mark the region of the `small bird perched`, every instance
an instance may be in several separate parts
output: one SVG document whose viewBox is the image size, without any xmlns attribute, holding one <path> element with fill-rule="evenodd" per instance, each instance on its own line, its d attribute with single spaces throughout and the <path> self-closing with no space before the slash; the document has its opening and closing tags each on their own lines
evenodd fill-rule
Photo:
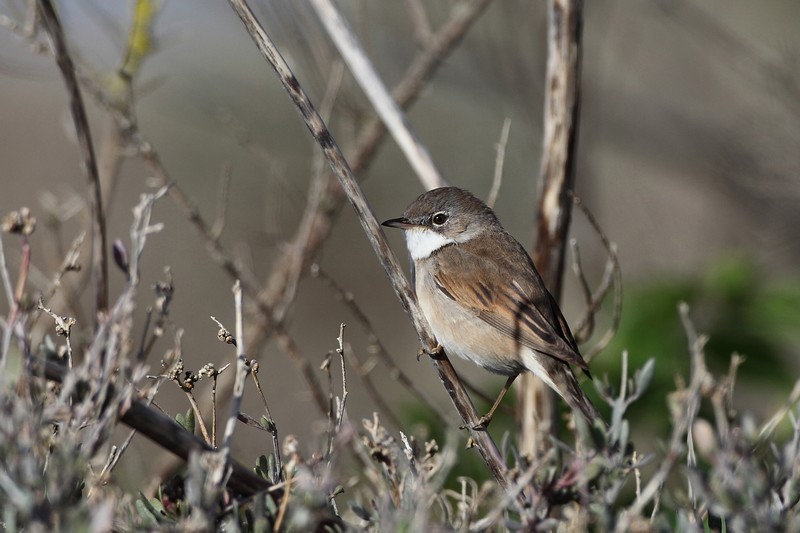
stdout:
<svg viewBox="0 0 800 533">
<path fill-rule="evenodd" d="M 591 425 L 603 418 L 581 389 L 570 366 L 576 365 L 591 378 L 588 366 L 580 354 L 570 329 L 555 300 L 546 288 L 530 257 L 521 244 L 505 231 L 491 208 L 468 191 L 454 187 L 443 187 L 426 192 L 409 205 L 402 217 L 384 221 L 383 225 L 404 230 L 408 250 L 414 262 L 415 287 L 420 306 L 440 345 L 448 352 L 469 360 L 490 371 L 509 377 L 497 401 L 476 426 L 486 426 L 517 375 L 526 370 L 531 371 L 562 397 L 573 410 L 581 413 Z"/>
</svg>

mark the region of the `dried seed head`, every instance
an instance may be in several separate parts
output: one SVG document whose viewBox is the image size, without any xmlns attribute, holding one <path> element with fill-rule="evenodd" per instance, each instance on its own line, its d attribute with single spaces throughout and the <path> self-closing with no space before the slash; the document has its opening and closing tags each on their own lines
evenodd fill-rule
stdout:
<svg viewBox="0 0 800 533">
<path fill-rule="evenodd" d="M 22 206 L 19 210 L 8 213 L 2 220 L 0 226 L 4 232 L 11 234 L 29 235 L 34 232 L 36 224 L 36 218 L 32 216 L 29 208 Z"/>
<path fill-rule="evenodd" d="M 203 377 L 215 377 L 218 373 L 213 363 L 206 363 L 198 372 L 198 376 L 202 378 Z"/>
</svg>

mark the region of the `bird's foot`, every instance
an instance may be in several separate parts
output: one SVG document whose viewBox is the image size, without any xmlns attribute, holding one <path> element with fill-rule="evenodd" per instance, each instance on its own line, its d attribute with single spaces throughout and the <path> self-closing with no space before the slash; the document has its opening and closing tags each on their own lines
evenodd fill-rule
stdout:
<svg viewBox="0 0 800 533">
<path fill-rule="evenodd" d="M 417 360 L 418 362 L 423 355 L 427 355 L 434 359 L 442 353 L 444 349 L 441 345 L 437 343 L 436 347 L 429 351 L 423 347 L 419 349 L 417 356 Z"/>
<path fill-rule="evenodd" d="M 476 423 L 472 425 L 470 429 L 477 430 L 487 430 L 490 423 L 491 424 L 492 416 L 488 414 L 487 415 L 481 416 Z M 466 429 L 471 426 L 465 425 L 459 426 L 462 430 Z"/>
</svg>

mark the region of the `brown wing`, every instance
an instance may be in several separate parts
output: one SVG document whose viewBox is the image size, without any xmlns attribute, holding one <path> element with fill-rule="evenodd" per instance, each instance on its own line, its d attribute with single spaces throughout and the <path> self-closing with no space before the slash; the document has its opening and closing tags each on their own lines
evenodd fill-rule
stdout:
<svg viewBox="0 0 800 533">
<path fill-rule="evenodd" d="M 580 354 L 567 324 L 550 293 L 546 290 L 526 252 L 513 238 L 506 234 L 500 239 L 485 244 L 483 248 L 473 241 L 440 249 L 436 256 L 437 265 L 435 279 L 437 287 L 443 294 L 471 310 L 479 318 L 520 344 L 539 352 L 576 366 L 588 372 L 588 366 Z"/>
</svg>

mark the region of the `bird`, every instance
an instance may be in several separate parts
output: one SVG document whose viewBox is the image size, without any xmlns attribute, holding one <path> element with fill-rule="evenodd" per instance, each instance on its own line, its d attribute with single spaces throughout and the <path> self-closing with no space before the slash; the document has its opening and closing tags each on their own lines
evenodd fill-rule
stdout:
<svg viewBox="0 0 800 533">
<path fill-rule="evenodd" d="M 580 413 L 590 425 L 603 422 L 600 413 L 580 387 L 572 367 L 580 369 L 591 379 L 589 368 L 554 297 L 547 289 L 530 256 L 519 242 L 505 230 L 492 209 L 469 191 L 455 187 L 441 187 L 423 193 L 408 206 L 401 217 L 383 221 L 382 226 L 403 229 L 408 251 L 413 262 L 413 281 L 419 305 L 439 344 L 446 352 L 470 361 L 493 373 L 506 376 L 507 380 L 499 396 L 487 414 L 480 418 L 474 427 L 487 427 L 507 391 L 520 373 L 530 371 L 557 393 L 574 412 Z"/>
</svg>

